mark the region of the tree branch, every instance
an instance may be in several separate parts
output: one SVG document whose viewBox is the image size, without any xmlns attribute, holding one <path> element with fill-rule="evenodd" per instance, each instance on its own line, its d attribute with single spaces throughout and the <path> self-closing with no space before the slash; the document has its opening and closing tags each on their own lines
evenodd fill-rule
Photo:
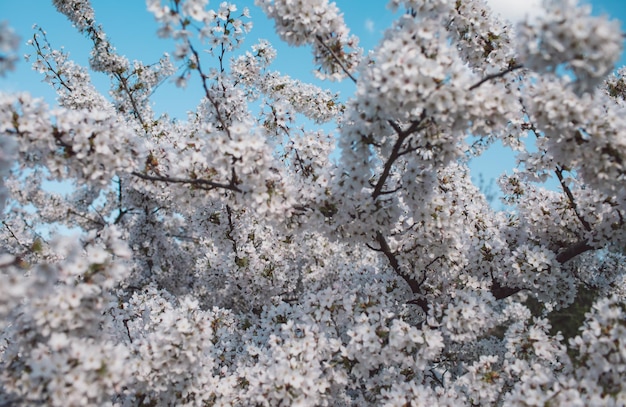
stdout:
<svg viewBox="0 0 626 407">
<path fill-rule="evenodd" d="M 376 184 L 372 196 L 374 199 L 383 194 L 383 188 L 386 181 L 389 176 L 394 163 L 399 157 L 405 153 L 400 151 L 405 140 L 413 133 L 422 129 L 425 117 L 425 110 L 420 119 L 412 122 L 410 126 L 406 130 L 402 130 L 396 123 L 389 121 L 389 123 L 394 129 L 398 135 L 398 138 L 392 149 L 392 151 L 383 168 L 383 171 Z"/>
<path fill-rule="evenodd" d="M 148 130 L 145 122 L 140 112 L 136 101 L 131 91 L 128 87 L 127 78 L 125 78 L 119 73 L 115 73 L 114 75 L 118 80 L 127 96 L 128 96 L 130 102 L 133 109 L 133 114 L 139 122 L 144 130 L 144 132 Z"/>
<path fill-rule="evenodd" d="M 563 171 L 561 167 L 557 166 L 555 172 L 562 188 L 568 199 L 570 203 L 570 205 L 576 216 L 584 227 L 586 231 L 590 232 L 592 229 L 589 223 L 582 217 L 578 211 L 578 208 L 573 195 L 569 187 L 565 183 L 563 175 Z"/>
<path fill-rule="evenodd" d="M 355 83 L 357 83 L 357 79 L 350 73 L 343 63 L 332 49 L 325 43 L 320 35 L 317 35 L 316 38 L 319 43 L 330 53 L 333 58 L 339 65 L 346 75 Z"/>
<path fill-rule="evenodd" d="M 505 70 L 497 73 L 485 76 L 485 77 L 475 84 L 470 87 L 469 89 L 470 91 L 475 89 L 479 87 L 483 84 L 493 79 L 499 78 L 504 76 L 509 73 L 519 69 L 523 68 L 523 65 L 519 64 L 516 64 L 511 66 Z"/>
<path fill-rule="evenodd" d="M 570 246 L 561 252 L 556 256 L 556 260 L 561 264 L 563 264 L 577 256 L 595 248 L 591 246 L 586 241 L 580 241 Z"/>
<path fill-rule="evenodd" d="M 162 176 L 152 176 L 134 171 L 130 173 L 137 177 L 145 180 L 161 182 L 172 183 L 190 184 L 202 189 L 208 190 L 217 189 L 223 189 L 241 193 L 242 191 L 235 185 L 234 180 L 227 184 L 201 179 L 194 179 L 174 178 Z"/>
<path fill-rule="evenodd" d="M 59 84 L 65 88 L 68 92 L 72 93 L 73 89 L 66 83 L 61 75 L 58 71 L 53 68 L 49 61 L 44 55 L 39 43 L 37 39 L 37 34 L 33 34 L 33 43 L 35 44 L 37 51 L 37 55 L 43 59 L 51 72 L 52 72 L 59 81 Z M 45 41 L 48 46 L 50 45 L 48 42 L 45 32 L 40 28 L 38 29 L 43 36 Z"/>
<path fill-rule="evenodd" d="M 66 210 L 68 214 L 74 215 L 92 223 L 101 227 L 102 227 L 106 226 L 106 222 L 103 218 L 98 212 L 98 215 L 104 220 L 97 220 L 90 217 L 84 214 L 82 214 L 70 208 Z"/>
<path fill-rule="evenodd" d="M 519 292 L 522 288 L 513 288 L 502 285 L 499 281 L 492 277 L 492 284 L 490 290 L 494 297 L 498 300 L 506 298 Z"/>
<path fill-rule="evenodd" d="M 591 246 L 585 241 L 580 241 L 565 249 L 556 256 L 556 260 L 561 264 L 565 263 L 577 256 L 595 248 Z M 515 288 L 504 285 L 492 277 L 492 285 L 490 290 L 496 299 L 503 299 L 515 294 L 522 290 L 521 288 Z"/>
<path fill-rule="evenodd" d="M 128 210 L 123 208 L 122 184 L 122 181 L 120 177 L 118 175 L 117 179 L 118 187 L 118 208 L 119 212 L 116 218 L 113 223 L 113 224 L 117 225 L 128 212 Z"/>
<path fill-rule="evenodd" d="M 206 97 L 214 107 L 217 118 L 227 135 L 230 140 L 231 138 L 230 130 L 226 123 L 226 122 L 219 109 L 219 103 L 211 96 L 207 82 L 208 77 L 203 71 L 201 67 L 199 52 L 196 49 L 191 42 L 188 37 L 186 40 L 187 45 L 192 53 L 194 57 L 195 61 L 192 61 L 194 65 L 193 69 L 197 71 L 200 76 L 202 83 L 203 88 Z M 177 2 L 175 3 L 176 7 L 175 9 L 178 14 L 180 12 L 179 7 L 179 3 Z M 220 57 L 220 68 L 223 73 L 222 60 Z M 180 23 L 183 28 L 185 25 L 181 19 Z M 222 58 L 224 49 L 222 47 Z"/>
<path fill-rule="evenodd" d="M 424 282 L 425 278 L 420 282 L 408 276 L 402 271 L 399 263 L 395 255 L 391 250 L 386 240 L 381 232 L 376 232 L 376 240 L 380 246 L 379 250 L 375 249 L 373 250 L 381 251 L 388 259 L 389 263 L 396 273 L 398 275 L 405 280 L 414 294 L 421 294 L 421 284 Z M 410 301 L 410 303 L 418 304 L 426 314 L 428 311 L 428 305 L 425 299 L 421 298 Z"/>
<path fill-rule="evenodd" d="M 18 244 L 19 245 L 27 249 L 29 249 L 28 245 L 22 243 L 15 234 L 8 224 L 3 220 L 2 223 L 8 231 Z"/>
</svg>

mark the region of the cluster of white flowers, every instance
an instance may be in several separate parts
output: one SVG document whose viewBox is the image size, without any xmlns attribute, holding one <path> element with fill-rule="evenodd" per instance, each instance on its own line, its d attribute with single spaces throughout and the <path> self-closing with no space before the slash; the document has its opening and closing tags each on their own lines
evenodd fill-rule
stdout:
<svg viewBox="0 0 626 407">
<path fill-rule="evenodd" d="M 0 136 L 0 213 L 4 212 L 4 209 L 8 195 L 6 188 L 3 181 L 8 178 L 11 168 L 16 158 L 17 146 L 14 139 L 4 136 Z"/>
<path fill-rule="evenodd" d="M 361 60 L 361 51 L 358 47 L 358 38 L 350 34 L 342 15 L 334 2 L 330 3 L 326 0 L 256 0 L 255 4 L 261 7 L 269 18 L 274 19 L 277 34 L 290 45 L 300 46 L 305 44 L 313 46 L 314 63 L 318 67 L 317 75 L 321 78 L 337 80 L 353 73 Z"/>
<path fill-rule="evenodd" d="M 89 0 L 54 0 L 53 3 L 57 10 L 68 18 L 80 32 L 88 35 L 93 42 L 94 46 L 91 53 L 90 66 L 94 71 L 110 74 L 118 74 L 126 70 L 128 66 L 128 62 L 126 58 L 117 54 L 115 49 L 109 41 L 105 33 L 100 26 L 96 25 L 95 14 Z"/>
<path fill-rule="evenodd" d="M 79 31 L 83 32 L 94 25 L 95 19 L 95 14 L 89 0 L 53 0 L 53 4 L 59 12 L 65 15 L 74 25 Z"/>
<path fill-rule="evenodd" d="M 614 297 L 610 296 L 595 303 L 589 313 L 579 335 L 569 341 L 578 354 L 577 361 L 581 367 L 575 371 L 575 379 L 568 383 L 576 391 L 575 395 L 581 397 L 585 404 L 607 405 L 613 402 L 610 395 L 615 395 L 616 404 L 624 403 L 626 399 L 624 392 L 624 380 L 626 376 L 626 327 L 623 302 Z"/>
<path fill-rule="evenodd" d="M 483 0 L 392 0 L 389 7 L 406 9 L 364 61 L 337 5 L 324 0 L 257 0 L 258 5 L 275 21 L 278 34 L 291 45 L 312 45 L 316 65 L 330 80 L 348 76 L 358 84 L 351 100 L 270 70 L 276 51 L 264 40 L 237 56 L 234 52 L 250 28 L 247 11 L 225 1 L 211 11 L 206 0 L 147 1 L 160 26 L 157 35 L 177 41 L 172 59 L 185 61 L 178 72 L 167 55 L 153 65 L 118 56 L 87 0 L 54 0 L 54 4 L 93 43 L 91 68 L 108 74 L 112 90 L 105 96 L 90 83 L 89 72 L 49 45 L 42 29 L 33 38 L 34 66 L 57 91 L 59 106 L 53 107 L 27 94 L 0 94 L 0 405 L 508 405 L 622 405 L 626 400 L 625 375 L 626 227 L 624 70 L 608 78 L 602 88 L 595 87 L 610 70 L 621 39 L 614 24 L 567 0 L 551 2 L 545 17 L 521 27 L 521 40 L 489 11 Z M 504 201 L 514 212 L 495 211 L 472 180 L 466 160 L 497 139 L 516 151 L 520 169 L 499 179 Z M 183 82 L 198 74 L 204 95 L 185 120 L 154 116 L 152 94 L 168 77 Z M 561 189 L 550 191 L 537 184 L 554 173 Z M 45 179 L 64 182 L 72 190 L 52 192 Z M 78 238 L 54 237 L 56 227 L 76 230 Z M 0 26 L 0 53 L 7 41 L 5 24 Z M 572 70 L 576 78 L 563 79 L 561 67 Z"/>
<path fill-rule="evenodd" d="M 143 141 L 138 139 L 115 117 L 101 111 L 75 110 L 60 108 L 50 111 L 43 101 L 31 98 L 27 93 L 19 95 L 2 95 L 2 131 L 11 135 L 17 141 L 20 154 L 26 157 L 29 165 L 45 165 L 52 178 L 59 179 L 72 178 L 80 182 L 94 183 L 103 185 L 109 183 L 113 173 L 121 170 L 127 172 L 133 170 L 137 164 L 135 159 L 143 154 Z M 73 166 L 72 162 L 81 163 Z"/>
<path fill-rule="evenodd" d="M 307 84 L 276 72 L 268 72 L 267 68 L 275 56 L 276 52 L 266 41 L 261 41 L 253 47 L 253 52 L 248 52 L 232 61 L 231 70 L 235 82 L 247 85 L 248 98 L 253 100 L 262 95 L 266 98 L 265 103 L 270 110 L 264 123 L 264 127 L 271 133 L 277 133 L 283 137 L 286 124 L 295 122 L 295 113 L 302 114 L 318 123 L 327 122 L 337 117 L 343 111 L 343 106 L 338 100 L 338 95 L 313 85 Z"/>
<path fill-rule="evenodd" d="M 518 46 L 521 61 L 526 67 L 541 72 L 550 72 L 558 74 L 557 69 L 570 70 L 573 75 L 574 90 L 578 93 L 591 91 L 611 72 L 620 56 L 623 45 L 619 23 L 615 21 L 609 21 L 604 17 L 595 17 L 591 15 L 591 7 L 587 5 L 579 6 L 579 0 L 545 0 L 546 11 L 532 21 L 520 26 Z"/>
<path fill-rule="evenodd" d="M 124 243 L 119 240 L 121 234 L 113 227 L 86 236 L 82 243 L 69 238 L 58 238 L 49 248 L 48 261 L 32 269 L 30 275 L 11 285 L 26 291 L 25 296 L 13 304 L 13 323 L 4 331 L 2 389 L 29 404 L 46 400 L 52 405 L 69 405 L 100 404 L 109 400 L 119 391 L 130 373 L 124 363 L 128 353 L 123 344 L 119 344 L 111 338 L 105 313 L 110 307 L 116 307 L 116 299 L 111 289 L 128 276 L 128 267 L 122 260 L 130 258 L 130 253 Z"/>
<path fill-rule="evenodd" d="M 7 71 L 10 71 L 14 69 L 17 58 L 14 53 L 17 49 L 19 45 L 19 38 L 5 20 L 0 23 L 0 76 L 6 75 Z"/>
<path fill-rule="evenodd" d="M 59 105 L 73 110 L 82 109 L 90 109 L 104 111 L 110 110 L 110 104 L 104 96 L 98 92 L 91 82 L 88 70 L 68 59 L 68 54 L 60 50 L 52 49 L 43 30 L 40 30 L 26 43 L 36 48 L 36 59 L 33 63 L 33 69 L 45 75 L 45 80 L 53 86 L 57 92 Z M 28 54 L 27 59 L 32 58 Z"/>
<path fill-rule="evenodd" d="M 200 70 L 199 51 L 193 43 L 193 30 L 197 30 L 197 36 L 202 44 L 208 46 L 206 50 L 209 54 L 218 58 L 219 62 L 219 69 L 212 69 L 210 74 L 213 76 L 224 71 L 225 67 L 224 57 L 227 52 L 231 52 L 240 46 L 246 34 L 252 29 L 252 23 L 243 21 L 250 17 L 248 8 L 244 8 L 239 16 L 235 15 L 238 9 L 235 4 L 227 2 L 220 3 L 218 10 L 206 9 L 208 0 L 191 0 L 183 2 L 175 1 L 170 1 L 170 5 L 163 5 L 161 0 L 147 0 L 148 9 L 160 24 L 158 36 L 164 38 L 172 38 L 177 41 L 176 48 L 173 54 L 175 59 L 184 60 L 188 69 L 178 76 L 176 82 L 178 86 L 185 87 L 191 70 Z M 203 75 L 209 74 L 208 70 Z"/>
<path fill-rule="evenodd" d="M 390 0 L 389 7 L 395 12 L 401 5 L 408 10 L 418 18 L 424 21 L 440 19 L 447 29 L 461 55 L 476 72 L 485 73 L 492 73 L 506 68 L 515 63 L 515 55 L 510 37 L 511 33 L 511 25 L 499 20 L 492 14 L 485 0 L 462 1 L 442 0 L 430 1 L 418 0 Z"/>
</svg>

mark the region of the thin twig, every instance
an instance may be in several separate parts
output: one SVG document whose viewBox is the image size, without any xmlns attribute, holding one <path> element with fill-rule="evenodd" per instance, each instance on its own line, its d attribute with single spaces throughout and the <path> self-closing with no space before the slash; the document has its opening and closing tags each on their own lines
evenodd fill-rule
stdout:
<svg viewBox="0 0 626 407">
<path fill-rule="evenodd" d="M 8 224 L 7 225 L 6 221 L 2 221 L 2 223 L 19 245 L 27 249 L 29 249 L 29 247 L 21 242 L 20 241 L 15 234 Z"/>
<path fill-rule="evenodd" d="M 578 211 L 578 207 L 575 201 L 575 199 L 570 189 L 565 182 L 563 175 L 563 171 L 561 167 L 557 166 L 555 172 L 562 188 L 568 199 L 569 200 L 571 209 L 573 210 L 576 216 L 584 227 L 586 231 L 590 232 L 592 230 L 591 226 L 582 216 Z"/>
<path fill-rule="evenodd" d="M 519 69 L 523 68 L 523 65 L 519 64 L 516 64 L 511 66 L 505 70 L 494 74 L 488 75 L 475 84 L 470 87 L 469 89 L 470 91 L 475 89 L 479 87 L 486 82 L 490 80 L 502 77 L 509 73 Z"/>
<path fill-rule="evenodd" d="M 94 219 L 86 215 L 80 213 L 70 208 L 71 209 L 67 209 L 67 213 L 70 214 L 77 216 L 90 222 L 101 227 L 103 227 L 106 225 L 106 221 L 104 219 L 99 213 L 98 215 L 103 219 L 102 221 Z"/>
<path fill-rule="evenodd" d="M 339 58 L 333 50 L 325 43 L 320 35 L 317 35 L 316 38 L 319 43 L 330 53 L 333 58 L 339 65 L 346 75 L 355 83 L 357 83 L 357 79 L 351 74 L 344 64 Z"/>
<path fill-rule="evenodd" d="M 219 109 L 219 105 L 215 99 L 211 96 L 207 82 L 208 76 L 202 71 L 200 60 L 200 56 L 198 52 L 191 42 L 189 38 L 187 38 L 186 42 L 195 59 L 194 64 L 194 68 L 200 76 L 202 83 L 203 89 L 207 98 L 211 103 L 215 110 L 217 118 L 227 135 L 230 140 L 231 136 L 229 128 L 226 124 L 225 120 L 222 116 Z M 176 13 L 179 13 L 179 5 L 177 1 L 175 4 L 175 9 Z M 220 67 L 223 72 L 222 61 L 220 57 Z M 182 20 L 180 20 L 181 26 L 185 26 Z"/>
<path fill-rule="evenodd" d="M 124 91 L 128 97 L 131 103 L 133 110 L 133 114 L 140 123 L 145 132 L 147 131 L 147 127 L 144 120 L 139 111 L 137 103 L 132 93 L 128 87 L 127 78 L 124 78 L 120 73 L 115 73 L 114 75 L 122 86 Z"/>
<path fill-rule="evenodd" d="M 118 204 L 119 212 L 116 218 L 113 223 L 117 225 L 122 219 L 124 215 L 128 213 L 128 210 L 124 209 L 123 208 L 122 182 L 121 179 L 118 175 L 117 179 L 118 187 Z"/>
<path fill-rule="evenodd" d="M 145 180 L 169 183 L 177 183 L 194 185 L 202 189 L 208 190 L 215 189 L 223 189 L 232 191 L 237 192 L 242 192 L 232 181 L 228 184 L 220 183 L 208 180 L 202 179 L 192 179 L 176 178 L 160 176 L 152 176 L 134 171 L 130 173 L 137 177 Z"/>
<path fill-rule="evenodd" d="M 37 54 L 43 59 L 50 70 L 56 77 L 59 81 L 59 84 L 68 90 L 71 94 L 74 90 L 66 83 L 61 75 L 58 71 L 54 69 L 47 58 L 45 58 L 40 46 L 39 42 L 37 39 L 37 34 L 34 34 L 33 37 L 34 44 L 36 45 L 37 50 Z M 45 42 L 49 45 L 47 38 L 44 31 L 40 27 L 39 31 L 43 34 Z"/>
</svg>

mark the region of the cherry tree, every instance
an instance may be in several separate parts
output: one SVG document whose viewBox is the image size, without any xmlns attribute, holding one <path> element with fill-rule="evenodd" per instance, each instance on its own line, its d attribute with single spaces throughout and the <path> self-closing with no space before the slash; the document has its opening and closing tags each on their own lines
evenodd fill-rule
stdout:
<svg viewBox="0 0 626 407">
<path fill-rule="evenodd" d="M 256 0 L 256 5 L 274 22 L 277 34 L 291 46 L 310 48 L 316 73 L 321 79 L 356 82 L 356 93 L 347 99 L 271 69 L 276 50 L 265 40 L 246 50 L 239 47 L 251 27 L 249 11 L 230 3 L 208 4 L 208 0 L 147 0 L 147 7 L 159 23 L 158 37 L 174 39 L 177 46 L 156 63 L 132 61 L 118 53 L 87 0 L 52 0 L 92 47 L 88 69 L 73 62 L 65 51 L 53 48 L 40 28 L 30 40 L 32 64 L 58 93 L 55 107 L 27 93 L 0 94 L 0 209 L 2 213 L 0 264 L 0 404 L 45 405 L 417 405 L 622 405 L 626 403 L 626 224 L 626 69 L 612 73 L 623 47 L 619 23 L 591 15 L 591 8 L 574 0 L 546 0 L 541 16 L 514 26 L 494 15 L 483 0 L 391 0 L 388 5 L 399 16 L 374 50 L 363 52 L 336 5 L 325 0 Z M 498 179 L 508 211 L 495 211 L 469 176 L 468 162 L 497 140 L 516 152 L 519 170 Z M 192 76 L 198 79 L 204 95 L 185 121 L 154 113 L 151 98 L 163 80 L 185 86 Z M 0 71 L 4 76 L 13 66 L 18 40 L 5 22 L 0 27 Z M 90 80 L 90 72 L 106 73 L 112 86 L 107 94 L 100 93 Z M 46 179 L 72 184 L 70 193 L 55 193 L 41 186 Z M 57 225 L 81 232 L 76 237 L 41 235 Z M 559 181 L 559 190 L 542 187 L 549 175 Z M 577 319 L 564 322 L 556 317 L 567 311 Z"/>
</svg>

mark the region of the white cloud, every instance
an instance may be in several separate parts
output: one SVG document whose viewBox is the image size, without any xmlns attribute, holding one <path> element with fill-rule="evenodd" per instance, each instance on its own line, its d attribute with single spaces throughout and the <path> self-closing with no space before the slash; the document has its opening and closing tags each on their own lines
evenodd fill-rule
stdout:
<svg viewBox="0 0 626 407">
<path fill-rule="evenodd" d="M 519 22 L 527 17 L 534 18 L 541 14 L 543 9 L 541 5 L 541 0 L 486 0 L 494 12 L 494 13 L 499 14 L 503 17 L 513 22 Z"/>
<path fill-rule="evenodd" d="M 375 24 L 374 21 L 368 18 L 368 19 L 365 20 L 365 29 L 370 33 L 374 33 L 375 28 Z"/>
</svg>

